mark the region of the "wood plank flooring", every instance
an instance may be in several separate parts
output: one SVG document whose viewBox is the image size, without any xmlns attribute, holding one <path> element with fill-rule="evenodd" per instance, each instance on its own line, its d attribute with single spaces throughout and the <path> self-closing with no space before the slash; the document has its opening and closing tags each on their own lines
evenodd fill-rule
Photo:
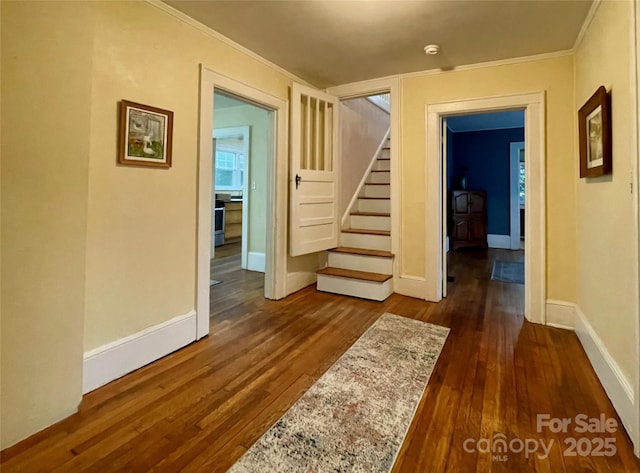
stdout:
<svg viewBox="0 0 640 473">
<path fill-rule="evenodd" d="M 212 304 L 211 334 L 204 339 L 84 396 L 78 413 L 0 453 L 2 473 L 125 472 L 225 472 L 383 312 L 392 313 L 450 327 L 451 332 L 435 368 L 392 472 L 632 472 L 640 470 L 629 440 L 622 428 L 607 437 L 615 438 L 615 456 L 564 456 L 565 441 L 577 433 L 536 432 L 536 414 L 573 418 L 579 414 L 617 418 L 574 333 L 527 323 L 523 318 L 523 286 L 489 281 L 493 259 L 519 259 L 521 253 L 489 250 L 488 257 L 482 251 L 451 254 L 449 297 L 438 305 L 394 294 L 382 303 L 316 292 L 311 286 L 279 302 L 262 298 L 262 274 L 238 270 L 238 261 L 212 265 L 212 276 L 224 282 L 211 288 Z M 487 438 L 502 433 L 508 438 L 555 441 L 548 458 L 509 452 L 505 461 L 477 451 L 465 452 L 465 440 Z"/>
</svg>

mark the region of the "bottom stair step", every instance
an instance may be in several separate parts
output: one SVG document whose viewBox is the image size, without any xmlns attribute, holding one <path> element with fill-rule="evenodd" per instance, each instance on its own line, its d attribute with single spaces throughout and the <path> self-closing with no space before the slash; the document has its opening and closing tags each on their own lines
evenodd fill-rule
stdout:
<svg viewBox="0 0 640 473">
<path fill-rule="evenodd" d="M 393 292 L 392 287 L 392 276 L 387 274 L 375 273 L 337 268 L 332 267 L 328 267 L 317 271 L 317 289 L 321 291 L 379 301 L 383 301 Z"/>
<path fill-rule="evenodd" d="M 339 268 L 327 267 L 317 271 L 317 274 L 329 275 L 332 276 L 362 280 L 382 283 L 393 277 L 391 275 L 360 271 L 351 270 Z"/>
</svg>

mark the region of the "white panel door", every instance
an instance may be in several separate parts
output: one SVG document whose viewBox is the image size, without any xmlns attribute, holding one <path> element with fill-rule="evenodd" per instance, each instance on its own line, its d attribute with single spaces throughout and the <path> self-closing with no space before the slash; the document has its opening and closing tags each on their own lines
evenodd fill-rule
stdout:
<svg viewBox="0 0 640 473">
<path fill-rule="evenodd" d="M 447 176 L 448 172 L 447 167 L 448 160 L 447 147 L 447 121 L 444 117 L 441 122 L 441 152 L 442 174 L 442 200 L 443 204 L 442 211 L 442 233 L 443 237 L 442 242 L 442 298 L 447 297 L 448 291 L 448 253 L 449 249 L 448 244 L 448 231 L 447 227 L 448 219 L 447 211 L 448 205 L 448 183 Z"/>
<path fill-rule="evenodd" d="M 338 233 L 339 227 L 337 201 L 337 127 L 338 99 L 313 89 L 294 83 L 292 87 L 291 112 L 290 221 L 290 255 L 296 256 L 334 248 L 338 243 Z"/>
</svg>

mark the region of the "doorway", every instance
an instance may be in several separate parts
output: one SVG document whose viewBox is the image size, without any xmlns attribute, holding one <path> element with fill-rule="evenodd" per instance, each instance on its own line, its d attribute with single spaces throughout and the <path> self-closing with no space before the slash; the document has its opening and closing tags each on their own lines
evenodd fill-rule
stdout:
<svg viewBox="0 0 640 473">
<path fill-rule="evenodd" d="M 435 224 L 426 228 L 425 248 L 426 286 L 427 300 L 438 301 L 442 299 L 447 278 L 446 251 L 447 234 L 446 189 L 446 162 L 443 158 L 443 119 L 456 115 L 513 110 L 524 110 L 525 122 L 525 169 L 527 180 L 527 191 L 525 195 L 527 238 L 525 242 L 525 277 L 524 314 L 529 321 L 546 324 L 546 259 L 545 240 L 546 236 L 545 213 L 545 135 L 544 131 L 545 97 L 542 91 L 538 93 L 449 102 L 437 104 L 428 104 L 426 108 L 427 162 L 425 172 L 426 184 L 425 188 L 426 220 Z"/>
<path fill-rule="evenodd" d="M 212 272 L 216 264 L 216 254 L 223 256 L 238 255 L 240 269 L 264 273 L 266 268 L 266 238 L 268 223 L 266 219 L 268 186 L 267 175 L 268 163 L 271 158 L 269 147 L 269 130 L 273 129 L 273 112 L 236 96 L 216 90 L 214 94 L 214 117 L 213 124 L 214 152 L 213 177 L 214 187 L 213 204 L 219 220 L 223 220 L 222 225 L 218 222 L 212 242 Z"/>
<path fill-rule="evenodd" d="M 264 251 L 264 297 L 271 299 L 278 299 L 285 296 L 287 263 L 286 252 L 286 219 L 280 218 L 276 219 L 276 215 L 286 215 L 287 203 L 286 199 L 287 181 L 286 177 L 288 148 L 287 143 L 287 102 L 248 85 L 217 73 L 201 65 L 200 78 L 200 114 L 197 217 L 198 221 L 196 278 L 197 338 L 201 338 L 209 333 L 209 325 L 211 293 L 211 267 L 212 249 L 215 258 L 215 233 L 214 210 L 216 206 L 214 185 L 215 173 L 213 156 L 214 152 L 214 124 L 215 119 L 214 94 L 220 92 L 262 110 L 270 116 L 266 132 L 267 139 L 265 173 L 266 183 L 264 187 L 266 204 L 265 219 L 266 225 Z M 236 180 L 240 171 L 231 169 L 232 173 L 236 171 Z M 247 242 L 250 248 L 250 232 Z"/>
<path fill-rule="evenodd" d="M 524 249 L 521 238 L 521 214 L 524 210 L 524 150 L 525 126 L 523 110 L 453 115 L 443 118 L 443 162 L 445 170 L 446 199 L 443 211 L 446 215 L 447 255 L 447 281 L 443 283 L 443 296 L 447 295 L 449 285 L 455 284 L 456 280 L 454 273 L 464 272 L 466 263 L 472 264 L 472 259 L 487 259 L 490 279 L 497 282 L 524 285 Z"/>
</svg>

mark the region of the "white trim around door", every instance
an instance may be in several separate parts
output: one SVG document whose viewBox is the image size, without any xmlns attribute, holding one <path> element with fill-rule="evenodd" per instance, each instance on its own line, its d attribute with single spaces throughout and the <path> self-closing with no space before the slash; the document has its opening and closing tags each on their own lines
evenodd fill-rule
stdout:
<svg viewBox="0 0 640 473">
<path fill-rule="evenodd" d="M 409 276 L 405 278 L 401 265 L 401 220 L 401 192 L 402 188 L 401 173 L 401 92 L 399 76 L 390 77 L 365 81 L 334 87 L 327 89 L 327 93 L 337 97 L 341 100 L 368 96 L 381 93 L 390 93 L 390 130 L 389 135 L 391 142 L 390 158 L 391 200 L 391 250 L 394 255 L 393 272 L 393 290 L 397 293 L 413 297 L 422 297 L 422 284 L 416 282 L 415 277 Z"/>
<path fill-rule="evenodd" d="M 288 118 L 288 102 L 238 81 L 217 73 L 201 64 L 200 73 L 200 94 L 199 149 L 197 179 L 198 186 L 197 197 L 197 250 L 196 273 L 196 338 L 200 339 L 209 333 L 209 292 L 211 221 L 211 211 L 213 186 L 212 175 L 213 97 L 216 88 L 238 96 L 256 105 L 271 111 L 273 115 L 273 126 L 268 137 L 272 151 L 267 170 L 267 219 L 265 289 L 265 298 L 278 299 L 285 297 L 287 273 L 286 262 L 287 204 Z"/>
<path fill-rule="evenodd" d="M 445 239 L 442 234 L 443 230 L 443 219 L 446 219 L 446 189 L 443 189 L 442 179 L 443 165 L 441 157 L 441 133 L 442 119 L 448 116 L 471 113 L 506 110 L 525 110 L 525 170 L 528 186 L 525 201 L 526 212 L 525 221 L 528 237 L 525 242 L 525 316 L 530 322 L 546 323 L 545 307 L 546 301 L 546 246 L 545 197 L 546 193 L 545 172 L 545 96 L 544 92 L 526 94 L 455 101 L 445 103 L 429 104 L 425 105 L 426 121 L 426 151 L 425 182 L 426 222 L 431 222 L 426 228 L 425 242 L 426 272 L 425 291 L 426 299 L 435 302 L 442 300 L 443 284 L 442 259 L 446 257 Z"/>
</svg>

